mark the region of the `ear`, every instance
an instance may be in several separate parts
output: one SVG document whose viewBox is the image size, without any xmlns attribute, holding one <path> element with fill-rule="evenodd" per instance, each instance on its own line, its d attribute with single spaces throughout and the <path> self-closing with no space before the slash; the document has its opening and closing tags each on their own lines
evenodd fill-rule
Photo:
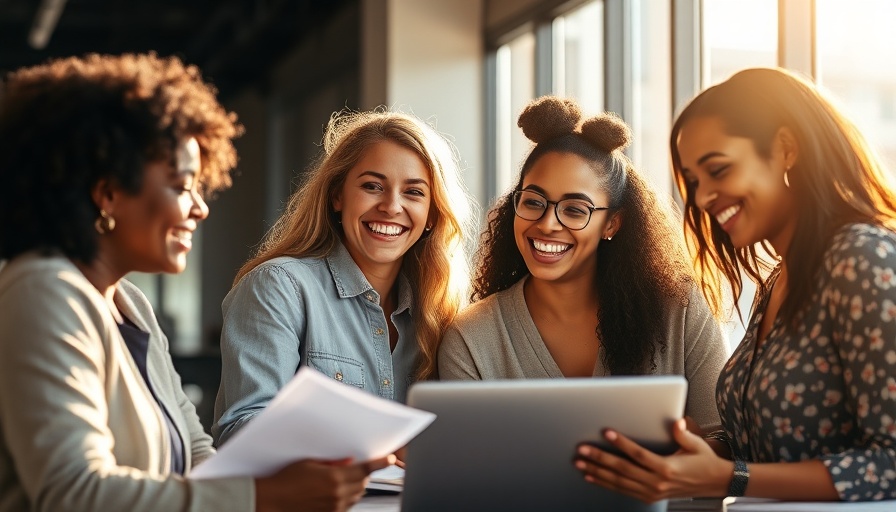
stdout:
<svg viewBox="0 0 896 512">
<path fill-rule="evenodd" d="M 786 126 L 781 126 L 775 134 L 773 149 L 773 157 L 779 157 L 782 164 L 785 170 L 789 170 L 794 166 L 798 159 L 799 153 L 799 148 L 796 136 L 790 128 Z"/>
<path fill-rule="evenodd" d="M 616 235 L 618 231 L 622 226 L 623 217 L 621 211 L 616 211 L 611 217 L 608 221 L 604 229 L 602 236 L 602 238 L 611 238 Z"/>
<path fill-rule="evenodd" d="M 331 199 L 331 205 L 335 213 L 339 213 L 343 208 L 342 195 L 342 191 L 340 190 L 334 194 Z"/>
<path fill-rule="evenodd" d="M 114 188 L 107 179 L 99 179 L 94 185 L 91 190 L 91 197 L 97 208 L 105 211 L 113 215 L 115 200 L 117 194 Z"/>
</svg>

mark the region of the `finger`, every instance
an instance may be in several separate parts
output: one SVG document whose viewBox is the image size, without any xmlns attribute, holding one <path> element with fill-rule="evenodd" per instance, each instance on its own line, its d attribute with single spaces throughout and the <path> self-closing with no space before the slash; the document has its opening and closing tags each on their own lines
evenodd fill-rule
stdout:
<svg viewBox="0 0 896 512">
<path fill-rule="evenodd" d="M 708 447 L 708 443 L 699 436 L 690 431 L 684 420 L 678 420 L 673 426 L 673 434 L 674 438 L 679 445 L 681 449 L 690 452 L 695 452 L 699 450 L 703 447 Z"/>
<path fill-rule="evenodd" d="M 653 471 L 658 471 L 664 468 L 665 464 L 665 459 L 645 448 L 623 435 L 611 429 L 604 430 L 605 439 L 639 465 Z"/>
<path fill-rule="evenodd" d="M 592 468 L 600 468 L 611 471 L 623 477 L 643 481 L 654 481 L 658 479 L 654 473 L 647 469 L 633 462 L 621 457 L 592 446 L 584 445 L 580 447 L 578 452 L 580 459 L 576 461 L 576 467 L 586 473 L 590 473 Z"/>
<path fill-rule="evenodd" d="M 395 463 L 396 459 L 394 455 L 391 454 L 387 456 L 379 459 L 373 459 L 361 464 L 362 468 L 367 472 L 364 474 L 368 474 L 372 472 L 389 466 Z"/>
<path fill-rule="evenodd" d="M 591 464 L 590 468 L 584 469 L 580 466 L 576 466 L 583 471 L 585 480 L 590 483 L 596 485 L 645 501 L 653 501 L 654 499 L 650 493 L 651 489 L 642 483 L 627 477 L 612 470 Z M 586 464 L 582 461 L 577 461 Z"/>
</svg>

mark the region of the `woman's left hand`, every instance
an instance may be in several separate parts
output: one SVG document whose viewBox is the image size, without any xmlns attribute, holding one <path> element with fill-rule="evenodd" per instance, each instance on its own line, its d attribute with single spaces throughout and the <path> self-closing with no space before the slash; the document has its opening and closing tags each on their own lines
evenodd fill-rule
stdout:
<svg viewBox="0 0 896 512">
<path fill-rule="evenodd" d="M 733 463 L 717 456 L 709 445 L 700 437 L 688 431 L 684 419 L 673 424 L 673 435 L 680 448 L 676 453 L 666 456 L 656 454 L 615 431 L 609 430 L 604 432 L 605 439 L 629 458 L 618 456 L 591 445 L 583 444 L 579 446 L 575 466 L 584 473 L 587 481 L 636 498 L 649 503 L 664 499 L 684 497 L 706 497 L 725 496 L 733 474 Z"/>
</svg>

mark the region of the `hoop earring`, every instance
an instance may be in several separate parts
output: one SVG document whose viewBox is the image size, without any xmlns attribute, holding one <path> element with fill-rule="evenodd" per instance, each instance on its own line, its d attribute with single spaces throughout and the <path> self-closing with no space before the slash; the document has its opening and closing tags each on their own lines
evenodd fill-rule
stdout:
<svg viewBox="0 0 896 512">
<path fill-rule="evenodd" d="M 785 172 L 783 177 L 784 179 L 784 183 L 787 188 L 790 188 L 789 178 L 788 173 L 792 166 L 788 166 L 785 168 Z"/>
<path fill-rule="evenodd" d="M 100 209 L 99 216 L 95 221 L 94 226 L 96 231 L 101 235 L 112 232 L 115 229 L 116 223 L 115 219 L 109 214 L 102 209 Z"/>
<path fill-rule="evenodd" d="M 432 224 L 428 224 L 424 229 L 428 232 L 432 230 L 433 226 Z"/>
</svg>

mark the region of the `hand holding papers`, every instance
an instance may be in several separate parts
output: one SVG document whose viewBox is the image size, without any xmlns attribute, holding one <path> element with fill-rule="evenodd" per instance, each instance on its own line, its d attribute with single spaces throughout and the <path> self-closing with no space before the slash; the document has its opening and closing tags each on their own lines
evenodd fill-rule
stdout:
<svg viewBox="0 0 896 512">
<path fill-rule="evenodd" d="M 302 367 L 291 381 L 278 394 L 265 410 L 231 438 L 217 453 L 196 467 L 188 477 L 196 479 L 222 478 L 236 476 L 265 476 L 294 461 L 305 459 L 332 460 L 351 458 L 361 461 L 384 457 L 403 446 L 435 420 L 435 414 L 410 408 L 334 381 L 307 367 Z"/>
</svg>

